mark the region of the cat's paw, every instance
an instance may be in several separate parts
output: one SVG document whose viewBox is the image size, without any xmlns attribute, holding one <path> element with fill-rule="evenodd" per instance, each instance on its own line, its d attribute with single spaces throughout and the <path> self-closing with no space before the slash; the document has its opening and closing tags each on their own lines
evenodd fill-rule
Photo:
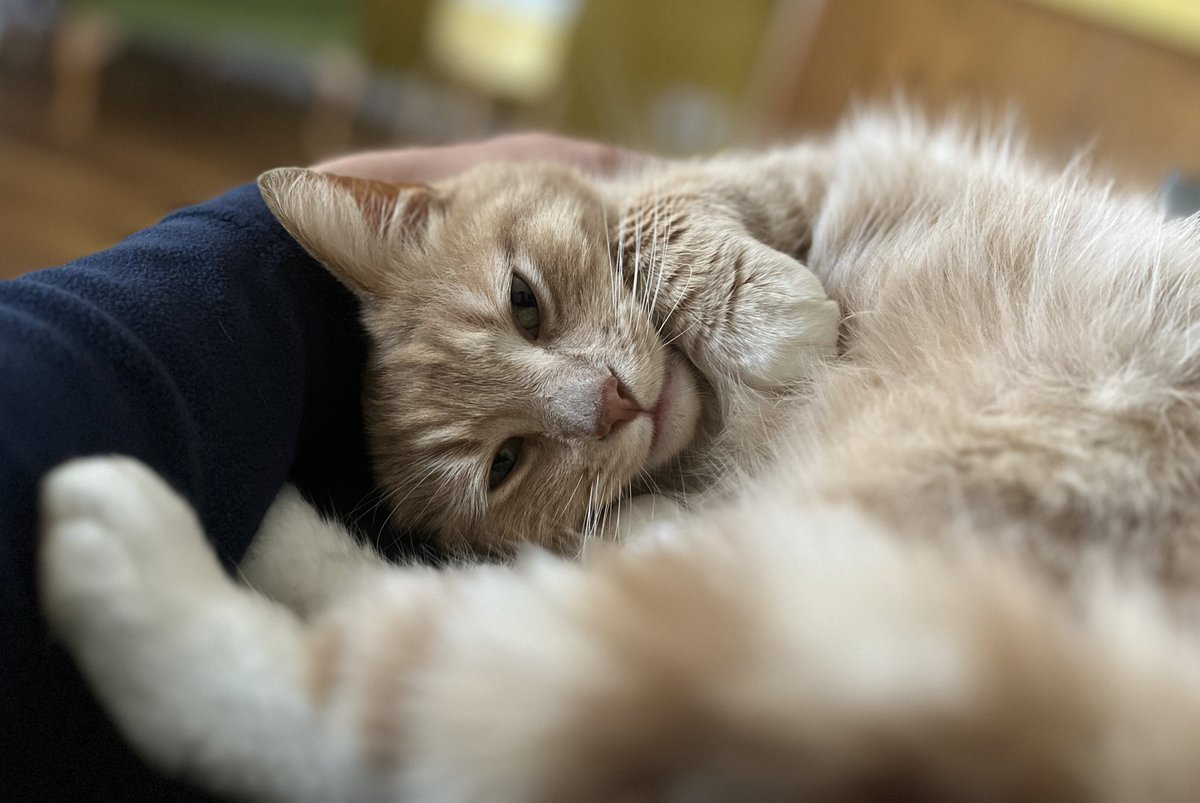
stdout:
<svg viewBox="0 0 1200 803">
<path fill-rule="evenodd" d="M 786 389 L 809 378 L 819 363 L 836 355 L 841 315 L 838 304 L 829 298 L 817 277 L 802 263 L 764 244 L 747 238 L 740 254 L 728 309 L 709 346 L 709 359 L 719 371 L 730 374 L 744 384 L 763 390 Z"/>
<path fill-rule="evenodd" d="M 181 498 L 145 466 L 129 458 L 105 457 L 74 460 L 49 473 L 43 483 L 41 497 L 41 588 L 45 611 L 65 635 L 102 631 L 170 615 L 171 609 L 226 581 L 204 537 L 195 515 Z"/>
<path fill-rule="evenodd" d="M 627 544 L 638 543 L 655 531 L 659 524 L 678 521 L 686 515 L 686 511 L 680 504 L 669 498 L 655 494 L 641 494 L 625 500 L 611 508 L 607 513 L 599 529 L 599 540 Z"/>
<path fill-rule="evenodd" d="M 304 688 L 295 679 L 303 654 L 299 623 L 283 609 L 233 584 L 216 560 L 190 507 L 146 466 L 128 458 L 91 458 L 69 462 L 47 475 L 42 488 L 41 591 L 44 611 L 91 687 L 126 738 L 154 764 L 172 774 L 188 773 L 219 790 L 234 792 L 239 799 L 303 799 L 290 782 L 326 754 L 320 749 L 309 750 L 308 734 L 317 732 L 308 718 Z M 336 799 L 337 795 L 318 792 L 308 800 Z"/>
<path fill-rule="evenodd" d="M 300 613 L 308 613 L 323 606 L 342 589 L 368 573 L 379 571 L 389 564 L 369 546 L 360 542 L 336 520 L 327 520 L 290 484 L 280 491 L 261 524 L 258 532 L 239 565 L 239 572 L 246 585 Z"/>
</svg>

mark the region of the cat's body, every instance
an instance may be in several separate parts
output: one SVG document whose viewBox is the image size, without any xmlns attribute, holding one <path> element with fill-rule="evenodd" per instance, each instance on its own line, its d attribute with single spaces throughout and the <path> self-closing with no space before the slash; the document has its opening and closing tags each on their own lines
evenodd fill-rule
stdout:
<svg viewBox="0 0 1200 803">
<path fill-rule="evenodd" d="M 857 120 L 828 143 L 683 167 L 640 179 L 649 208 L 671 221 L 668 198 L 734 217 L 744 234 L 801 258 L 845 313 L 839 358 L 803 328 L 772 333 L 765 320 L 734 335 L 764 339 L 731 353 L 713 332 L 694 338 L 651 303 L 650 319 L 688 360 L 698 399 L 711 392 L 718 426 L 683 416 L 679 452 L 713 468 L 727 451 L 731 477 L 697 511 L 633 527 L 639 540 L 575 563 L 535 553 L 510 566 L 384 569 L 288 493 L 276 504 L 245 567 L 254 585 L 290 605 L 291 611 L 224 578 L 186 507 L 143 469 L 117 460 L 76 463 L 51 476 L 45 494 L 44 584 L 48 611 L 130 739 L 160 764 L 236 794 L 280 799 L 591 800 L 865 798 L 1191 800 L 1200 795 L 1200 768 L 1191 755 L 1200 730 L 1200 655 L 1191 611 L 1198 586 L 1200 522 L 1200 232 L 1193 222 L 1165 222 L 1149 198 L 1116 196 L 1073 169 L 1053 174 L 1031 165 L 1008 138 L 984 139 L 895 116 Z M 636 416 L 599 402 L 594 447 L 630 455 L 617 476 L 634 483 L 658 444 L 641 398 Z M 798 302 L 818 319 L 829 308 L 804 284 L 758 299 L 776 312 Z M 654 329 L 643 332 L 658 367 L 627 383 L 632 394 L 662 391 Z M 785 371 L 770 350 L 781 343 L 806 351 Z M 686 305 L 690 291 L 682 273 L 663 282 Z"/>
</svg>

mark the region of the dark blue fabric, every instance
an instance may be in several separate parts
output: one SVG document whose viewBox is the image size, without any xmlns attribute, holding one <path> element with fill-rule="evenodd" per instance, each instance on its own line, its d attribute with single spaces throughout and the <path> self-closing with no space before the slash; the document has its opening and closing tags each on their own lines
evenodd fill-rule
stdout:
<svg viewBox="0 0 1200 803">
<path fill-rule="evenodd" d="M 43 628 L 35 601 L 36 483 L 47 470 L 71 456 L 102 453 L 132 454 L 158 471 L 193 503 L 227 566 L 239 559 L 278 488 L 291 473 L 312 497 L 347 512 L 363 501 L 369 488 L 362 443 L 358 393 L 364 350 L 353 298 L 292 241 L 270 215 L 254 186 L 244 186 L 199 206 L 181 210 L 109 250 L 63 266 L 0 283 L 0 672 L 0 797 L 6 800 L 179 800 L 196 794 L 171 781 L 157 777 L 132 757 L 89 696 L 69 660 Z"/>
</svg>

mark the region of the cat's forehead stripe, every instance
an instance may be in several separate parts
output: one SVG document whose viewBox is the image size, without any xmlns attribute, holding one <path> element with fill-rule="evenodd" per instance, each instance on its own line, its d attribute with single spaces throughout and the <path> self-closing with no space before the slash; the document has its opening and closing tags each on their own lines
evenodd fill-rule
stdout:
<svg viewBox="0 0 1200 803">
<path fill-rule="evenodd" d="M 544 277 L 540 268 L 526 251 L 518 251 L 508 255 L 507 261 L 512 270 L 518 273 L 528 281 L 534 282 L 539 286 L 544 286 Z"/>
<path fill-rule="evenodd" d="M 476 428 L 469 423 L 460 421 L 431 426 L 412 434 L 412 448 L 416 450 L 439 455 L 474 454 L 478 452 L 483 441 L 476 433 Z"/>
</svg>

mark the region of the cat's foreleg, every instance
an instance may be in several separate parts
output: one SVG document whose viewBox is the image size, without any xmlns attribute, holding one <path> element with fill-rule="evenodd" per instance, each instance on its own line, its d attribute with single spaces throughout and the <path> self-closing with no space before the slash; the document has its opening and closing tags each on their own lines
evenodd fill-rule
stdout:
<svg viewBox="0 0 1200 803">
<path fill-rule="evenodd" d="M 267 799 L 333 799 L 327 783 L 337 778 L 338 742 L 326 738 L 306 689 L 307 643 L 301 624 L 290 611 L 234 583 L 219 566 L 191 509 L 143 465 L 126 458 L 94 458 L 67 463 L 46 477 L 42 493 L 41 591 L 44 610 L 128 739 L 163 769 L 201 777 L 220 791 Z"/>
<path fill-rule="evenodd" d="M 753 500 L 674 525 L 688 534 L 645 551 L 614 550 L 585 566 L 530 553 L 514 567 L 484 566 L 440 573 L 410 569 L 383 574 L 305 629 L 288 611 L 231 583 L 218 568 L 187 506 L 148 471 L 129 461 L 88 460 L 52 473 L 44 493 L 43 593 L 48 614 L 130 739 L 161 766 L 197 774 L 218 790 L 259 798 L 299 800 L 605 800 L 635 796 L 680 799 L 848 799 L 887 793 L 945 799 L 1196 799 L 1200 778 L 1191 749 L 1200 719 L 1195 648 L 1171 630 L 1151 603 L 1115 590 L 1080 597 L 1088 622 L 1078 623 L 1062 599 L 1003 557 L 948 553 L 895 539 L 860 516 Z"/>
<path fill-rule="evenodd" d="M 673 499 L 658 494 L 646 493 L 621 500 L 606 511 L 594 536 L 584 538 L 581 545 L 580 557 L 584 559 L 598 547 L 603 550 L 605 544 L 618 544 L 643 548 L 655 543 L 669 532 L 673 534 L 675 530 L 666 526 L 684 518 L 687 514 L 685 508 Z"/>
<path fill-rule="evenodd" d="M 820 362 L 836 354 L 840 317 L 839 305 L 828 297 L 818 278 L 799 258 L 800 242 L 807 238 L 811 199 L 799 202 L 789 188 L 763 189 L 768 176 L 747 187 L 745 177 L 719 163 L 708 166 L 685 166 L 674 173 L 650 178 L 645 186 L 633 189 L 620 217 L 616 238 L 619 260 L 625 278 L 666 336 L 714 383 L 729 379 L 764 390 L 784 389 L 808 379 Z M 749 162 L 751 174 L 762 166 Z"/>
<path fill-rule="evenodd" d="M 377 571 L 388 564 L 374 549 L 358 540 L 339 522 L 327 519 L 291 485 L 287 485 L 281 491 L 267 513 L 251 545 L 238 567 L 243 581 L 256 590 L 303 614 L 319 609 L 356 578 Z"/>
</svg>

